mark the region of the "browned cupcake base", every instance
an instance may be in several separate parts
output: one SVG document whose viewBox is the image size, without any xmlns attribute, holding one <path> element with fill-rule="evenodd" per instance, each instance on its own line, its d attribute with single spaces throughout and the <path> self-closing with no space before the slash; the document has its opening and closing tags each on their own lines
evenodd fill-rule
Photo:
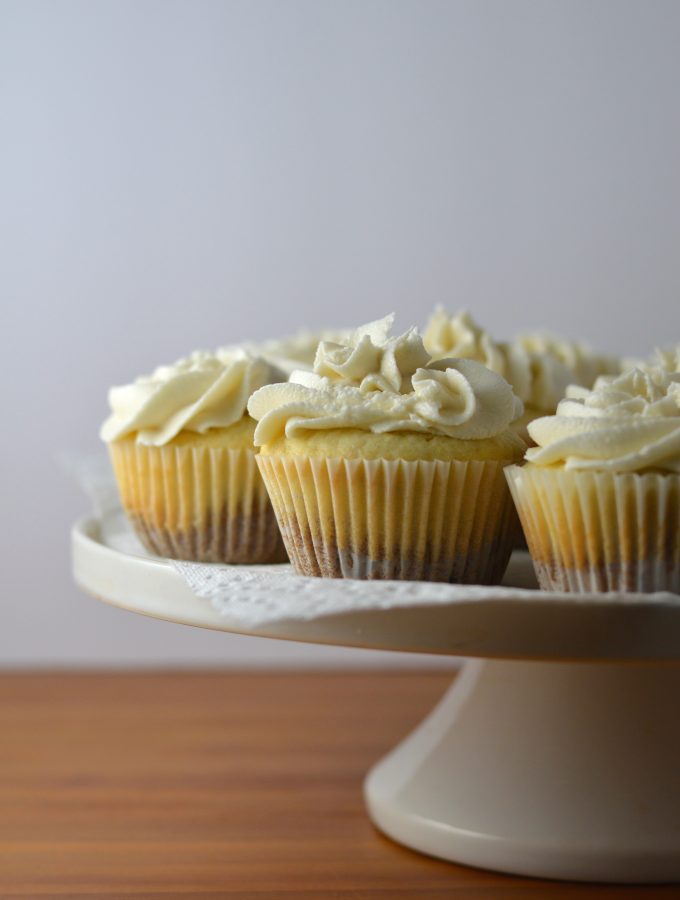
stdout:
<svg viewBox="0 0 680 900">
<path fill-rule="evenodd" d="M 137 535 L 148 551 L 157 555 L 178 560 L 212 563 L 241 564 L 263 564 L 289 562 L 273 510 L 261 512 L 257 519 L 240 515 L 228 517 L 224 509 L 220 515 L 187 531 L 173 530 L 148 523 L 141 515 L 128 516 Z"/>
<path fill-rule="evenodd" d="M 502 523 L 493 540 L 463 553 L 444 558 L 435 555 L 427 545 L 421 554 L 400 554 L 378 559 L 369 557 L 366 546 L 344 550 L 332 541 L 315 544 L 310 530 L 303 527 L 296 520 L 289 520 L 282 524 L 281 533 L 291 561 L 297 573 L 305 576 L 335 578 L 353 578 L 371 580 L 399 580 L 444 582 L 464 584 L 498 584 L 502 578 L 510 557 L 518 524 L 513 509 L 508 507 L 507 522 Z"/>
<path fill-rule="evenodd" d="M 534 558 L 534 566 L 540 587 L 545 590 L 561 592 L 590 592 L 645 593 L 661 591 L 680 593 L 680 572 L 674 564 L 673 560 L 639 560 L 632 562 L 621 562 L 616 565 L 591 565 L 585 569 L 563 568 L 558 560 L 547 562 Z"/>
</svg>

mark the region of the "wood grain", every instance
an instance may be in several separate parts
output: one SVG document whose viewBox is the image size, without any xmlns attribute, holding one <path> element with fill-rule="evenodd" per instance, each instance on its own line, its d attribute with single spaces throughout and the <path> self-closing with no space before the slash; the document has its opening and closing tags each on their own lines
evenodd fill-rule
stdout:
<svg viewBox="0 0 680 900">
<path fill-rule="evenodd" d="M 280 898 L 389 898 L 498 900 L 679 897 L 679 887 L 637 888 L 581 886 L 508 877 L 428 859 L 396 845 L 375 831 L 364 814 L 360 783 L 368 767 L 422 717 L 448 686 L 450 674 L 247 674 L 190 672 L 154 674 L 0 674 L 0 898 L 17 898 L 239 898 L 257 900 Z"/>
</svg>

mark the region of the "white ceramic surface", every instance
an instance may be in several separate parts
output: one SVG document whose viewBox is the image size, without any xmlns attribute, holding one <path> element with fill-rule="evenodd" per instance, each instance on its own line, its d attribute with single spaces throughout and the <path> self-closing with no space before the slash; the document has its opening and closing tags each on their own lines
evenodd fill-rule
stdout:
<svg viewBox="0 0 680 900">
<path fill-rule="evenodd" d="M 369 773 L 364 787 L 368 810 L 375 823 L 395 840 L 428 854 L 476 866 L 537 877 L 606 882 L 663 882 L 680 880 L 680 722 L 677 712 L 680 695 L 680 667 L 676 664 L 603 664 L 478 661 L 468 663 L 440 704 L 418 728 Z"/>
<path fill-rule="evenodd" d="M 130 534 L 122 515 L 113 512 L 100 524 L 96 518 L 85 518 L 74 526 L 72 540 L 74 576 L 81 589 L 110 603 L 138 613 L 200 627 L 291 640 L 470 657 L 539 659 L 628 660 L 680 660 L 680 596 L 651 595 L 634 598 L 588 595 L 565 595 L 528 591 L 522 599 L 508 601 L 491 586 L 483 597 L 469 601 L 428 605 L 421 600 L 414 607 L 355 611 L 306 621 L 290 620 L 249 629 L 214 610 L 208 601 L 196 597 L 170 562 L 146 555 L 143 550 L 130 553 Z M 536 584 L 527 555 L 519 552 L 513 559 L 504 583 L 525 588 Z"/>
<path fill-rule="evenodd" d="M 247 632 L 251 634 L 295 640 L 493 658 L 469 663 L 436 709 L 416 730 L 369 773 L 365 786 L 366 805 L 375 824 L 396 840 L 422 852 L 446 859 L 519 874 L 565 879 L 626 882 L 680 881 L 680 664 L 680 598 L 657 595 L 629 600 L 613 597 L 552 595 L 538 591 L 520 601 L 503 601 L 491 587 L 484 598 L 466 603 L 356 612 L 305 621 L 290 620 Z M 227 631 L 244 631 L 193 595 L 178 572 L 166 561 L 127 551 L 125 526 L 114 516 L 100 523 L 85 518 L 73 528 L 72 545 L 75 580 L 85 591 L 123 608 L 172 621 Z M 510 582 L 527 585 L 527 559 L 519 555 L 510 570 Z"/>
</svg>

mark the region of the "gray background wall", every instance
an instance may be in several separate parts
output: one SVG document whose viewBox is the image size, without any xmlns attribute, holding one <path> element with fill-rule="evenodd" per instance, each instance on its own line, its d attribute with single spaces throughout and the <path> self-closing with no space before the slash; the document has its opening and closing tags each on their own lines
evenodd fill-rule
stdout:
<svg viewBox="0 0 680 900">
<path fill-rule="evenodd" d="M 607 350 L 646 354 L 653 345 L 679 339 L 680 227 L 680 4 L 674 1 L 426 0 L 188 2 L 36 2 L 0 2 L 0 267 L 2 403 L 0 546 L 2 573 L 1 663 L 66 662 L 381 663 L 387 657 L 241 639 L 149 621 L 105 607 L 80 595 L 69 578 L 68 528 L 87 504 L 56 463 L 59 452 L 95 450 L 107 387 L 196 348 L 314 326 L 355 324 L 396 309 L 401 327 L 421 321 L 435 302 L 468 307 L 499 338 L 533 325 L 582 336 Z"/>
</svg>

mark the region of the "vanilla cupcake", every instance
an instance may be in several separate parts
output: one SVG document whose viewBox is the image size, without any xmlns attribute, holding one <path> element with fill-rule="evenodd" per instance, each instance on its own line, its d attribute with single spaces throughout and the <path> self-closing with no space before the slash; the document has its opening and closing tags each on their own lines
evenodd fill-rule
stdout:
<svg viewBox="0 0 680 900">
<path fill-rule="evenodd" d="M 146 549 L 156 554 L 177 559 L 231 563 L 265 563 L 287 559 L 268 496 L 256 465 L 253 441 L 255 423 L 245 409 L 249 397 L 255 389 L 286 377 L 267 362 L 241 349 L 214 353 L 198 352 L 172 365 L 164 366 L 126 386 L 112 388 L 109 393 L 111 412 L 99 435 L 108 444 L 123 508 Z"/>
<path fill-rule="evenodd" d="M 524 413 L 514 426 L 524 439 L 528 439 L 527 426 L 534 418 L 555 412 L 558 403 L 565 395 L 568 385 L 574 384 L 590 388 L 599 375 L 620 372 L 618 360 L 595 352 L 581 343 L 564 340 L 541 334 L 525 334 L 509 342 L 496 342 L 488 333 L 478 326 L 465 310 L 452 316 L 439 306 L 429 318 L 423 336 L 424 345 L 434 358 L 449 357 L 460 357 L 477 360 L 504 377 L 511 385 L 524 404 Z"/>
<path fill-rule="evenodd" d="M 643 371 L 638 368 L 616 378 L 599 378 L 592 392 L 572 387 L 553 416 L 536 419 L 528 429 L 537 446 L 527 451 L 525 467 L 511 466 L 506 472 L 540 584 L 545 590 L 646 592 L 663 590 L 680 593 L 680 373 L 661 366 Z"/>
<path fill-rule="evenodd" d="M 392 316 L 358 329 L 345 344 L 322 342 L 317 351 L 313 372 L 295 371 L 287 384 L 269 385 L 253 393 L 247 408 L 256 421 L 255 443 L 260 449 L 257 460 L 272 501 L 288 553 L 297 573 L 314 576 L 494 583 L 501 579 L 511 551 L 515 523 L 513 507 L 502 472 L 504 466 L 521 458 L 525 445 L 509 427 L 521 411 L 521 404 L 505 380 L 476 361 L 456 359 L 433 362 L 415 328 L 398 338 L 389 337 Z"/>
</svg>

